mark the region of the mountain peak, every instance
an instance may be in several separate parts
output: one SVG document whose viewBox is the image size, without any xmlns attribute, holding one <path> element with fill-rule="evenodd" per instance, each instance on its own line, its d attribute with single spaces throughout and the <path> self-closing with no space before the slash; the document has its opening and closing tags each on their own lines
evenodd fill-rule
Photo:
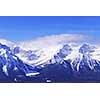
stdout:
<svg viewBox="0 0 100 100">
<path fill-rule="evenodd" d="M 9 47 L 13 46 L 14 43 L 8 40 L 2 39 L 0 39 L 0 43 L 4 45 L 11 46 Z"/>
<path fill-rule="evenodd" d="M 94 52 L 94 49 L 92 48 L 93 47 L 88 44 L 84 44 L 80 47 L 79 52 L 83 54 L 88 53 Z"/>
</svg>

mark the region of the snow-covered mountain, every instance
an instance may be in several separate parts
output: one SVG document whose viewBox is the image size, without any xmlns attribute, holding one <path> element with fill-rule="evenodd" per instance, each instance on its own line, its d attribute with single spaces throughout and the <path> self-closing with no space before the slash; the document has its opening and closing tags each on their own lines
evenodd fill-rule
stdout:
<svg viewBox="0 0 100 100">
<path fill-rule="evenodd" d="M 38 72 L 31 66 L 25 63 L 21 60 L 15 55 L 13 53 L 10 47 L 9 47 L 5 45 L 0 43 L 0 80 L 2 80 L 8 77 L 9 78 L 14 79 L 12 80 L 16 80 L 16 78 L 28 76 L 35 75 L 39 74 L 39 72 Z M 3 77 L 5 76 L 5 78 Z"/>
<path fill-rule="evenodd" d="M 19 50 L 20 52 L 15 54 L 21 59 L 27 63 L 31 65 L 37 65 L 45 63 L 54 57 L 55 53 L 56 55 L 58 51 L 59 53 L 59 51 L 63 46 L 64 45 L 68 43 L 69 44 L 76 45 L 78 44 L 74 43 L 75 41 L 85 39 L 83 38 L 87 38 L 87 37 L 82 35 L 76 34 L 63 34 L 59 35 L 55 35 L 47 36 L 39 38 L 29 41 L 20 42 L 15 45 L 14 48 L 17 48 L 15 47 L 19 48 Z"/>
<path fill-rule="evenodd" d="M 13 43 L 9 41 L 1 39 L 0 40 L 0 81 L 10 79 L 14 81 L 15 82 L 22 82 L 26 81 L 27 83 L 27 80 L 33 82 L 72 82 L 73 80 L 77 82 L 79 81 L 77 80 L 85 80 L 83 79 L 90 80 L 95 80 L 100 82 L 100 77 L 99 79 L 100 73 L 100 46 L 88 43 L 81 43 L 73 41 L 71 42 L 66 40 L 65 36 L 61 38 L 62 37 L 59 38 L 54 36 L 54 37 L 50 38 L 46 37 L 43 39 L 39 39 L 32 41 L 23 42 L 17 43 Z M 55 37 L 55 41 L 54 40 Z"/>
<path fill-rule="evenodd" d="M 87 44 L 70 43 L 64 43 L 62 44 L 58 44 L 53 46 L 49 46 L 46 48 L 42 48 L 39 50 L 35 50 L 29 49 L 31 50 L 25 50 L 20 47 L 15 47 L 14 49 L 15 55 L 19 57 L 22 61 L 32 66 L 36 66 L 41 65 L 43 67 L 44 64 L 57 63 L 63 62 L 64 60 L 68 60 L 72 61 L 70 63 L 73 69 L 73 71 L 75 67 L 78 72 L 79 68 L 79 67 L 83 60 L 85 59 L 85 63 L 87 63 L 92 70 L 94 67 L 94 62 L 97 61 L 97 64 L 99 60 L 100 62 L 100 47 L 96 45 L 92 45 L 87 43 Z"/>
<path fill-rule="evenodd" d="M 0 43 L 5 45 L 11 47 L 15 44 L 14 43 L 8 40 L 4 39 L 0 39 Z"/>
</svg>

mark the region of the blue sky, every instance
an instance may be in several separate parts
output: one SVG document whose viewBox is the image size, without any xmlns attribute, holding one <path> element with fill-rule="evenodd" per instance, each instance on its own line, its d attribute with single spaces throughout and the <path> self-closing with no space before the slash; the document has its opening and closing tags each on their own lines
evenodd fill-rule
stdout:
<svg viewBox="0 0 100 100">
<path fill-rule="evenodd" d="M 62 16 L 56 17 L 57 16 L 53 17 L 42 17 L 32 17 L 26 16 L 17 17 L 19 16 L 13 17 L 6 17 L 0 16 L 0 38 L 7 39 L 13 41 L 17 41 L 30 40 L 39 37 L 47 35 L 58 34 L 67 34 L 65 33 L 72 34 L 78 34 L 87 35 L 96 38 L 100 39 L 100 17 L 70 17 L 60 17 Z"/>
</svg>

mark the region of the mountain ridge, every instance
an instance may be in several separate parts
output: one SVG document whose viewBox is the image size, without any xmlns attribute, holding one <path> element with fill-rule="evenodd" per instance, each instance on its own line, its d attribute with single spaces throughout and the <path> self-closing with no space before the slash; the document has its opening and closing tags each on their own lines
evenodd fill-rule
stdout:
<svg viewBox="0 0 100 100">
<path fill-rule="evenodd" d="M 72 81 L 77 82 L 84 80 L 88 81 L 88 79 L 92 81 L 92 79 L 98 81 L 100 81 L 99 74 L 100 76 L 100 47 L 97 45 L 92 45 L 88 43 L 80 44 L 74 42 L 58 44 L 54 45 L 51 45 L 46 48 L 43 48 L 39 50 L 27 49 L 25 49 L 15 44 L 11 45 L 11 47 L 8 45 L 6 45 L 7 42 L 3 44 L 1 42 L 0 45 L 0 74 L 1 76 L 0 80 L 1 82 L 3 77 L 4 78 L 3 81 L 7 79 L 11 79 L 14 82 L 56 82 L 74 82 Z M 86 76 L 87 74 L 87 78 Z"/>
</svg>

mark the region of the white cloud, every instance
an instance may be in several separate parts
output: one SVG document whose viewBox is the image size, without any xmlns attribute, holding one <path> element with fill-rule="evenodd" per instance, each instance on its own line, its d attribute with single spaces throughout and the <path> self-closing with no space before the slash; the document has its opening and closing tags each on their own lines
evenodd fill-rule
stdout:
<svg viewBox="0 0 100 100">
<path fill-rule="evenodd" d="M 33 49 L 37 48 L 36 49 L 38 48 L 39 49 L 43 47 L 44 48 L 52 46 L 59 44 L 61 44 L 71 42 L 75 42 L 83 40 L 89 39 L 89 37 L 79 34 L 62 34 L 58 35 L 53 35 L 41 37 L 30 41 L 26 41 L 18 43 L 22 48 Z"/>
</svg>

